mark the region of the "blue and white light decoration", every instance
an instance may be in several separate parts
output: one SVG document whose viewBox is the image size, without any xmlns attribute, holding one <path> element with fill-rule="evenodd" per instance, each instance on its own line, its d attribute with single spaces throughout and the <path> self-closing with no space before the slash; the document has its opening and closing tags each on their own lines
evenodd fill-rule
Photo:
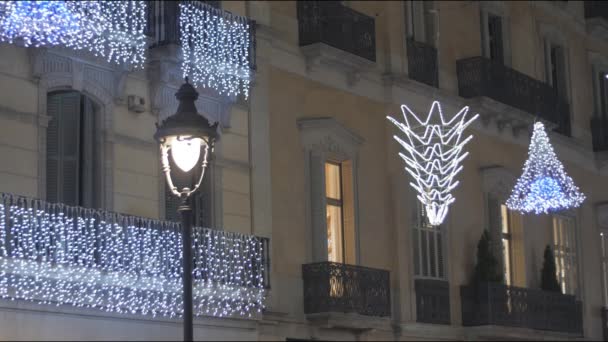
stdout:
<svg viewBox="0 0 608 342">
<path fill-rule="evenodd" d="M 420 194 L 416 197 L 425 207 L 428 220 L 431 225 L 436 226 L 442 224 L 448 212 L 448 208 L 456 200 L 450 192 L 460 184 L 455 178 L 463 168 L 461 164 L 469 153 L 464 151 L 464 146 L 472 139 L 471 135 L 461 141 L 462 132 L 480 115 L 477 114 L 470 118 L 466 118 L 469 108 L 465 106 L 449 120 L 445 119 L 439 101 L 434 101 L 426 118 L 422 120 L 405 105 L 401 105 L 404 121 L 404 124 L 389 116 L 386 117 L 406 135 L 404 140 L 395 135 L 394 138 L 409 154 L 398 153 L 406 164 L 406 170 L 416 181 L 409 184 Z"/>
<path fill-rule="evenodd" d="M 110 62 L 129 65 L 135 68 L 143 68 L 145 60 L 146 44 L 146 37 L 143 32 L 147 21 L 145 1 L 98 1 L 0 1 L 0 42 L 19 43 L 27 47 L 56 46 L 62 46 L 78 50 L 88 50 L 96 56 L 102 56 Z"/>
<path fill-rule="evenodd" d="M 180 224 L 121 215 L 104 211 L 73 207 L 0 193 L 0 298 L 12 300 L 29 300 L 40 304 L 67 305 L 103 310 L 108 312 L 170 317 L 180 317 L 183 311 L 182 292 L 181 241 Z M 194 313 L 198 315 L 250 317 L 259 314 L 264 307 L 265 289 L 267 281 L 266 259 L 267 245 L 266 240 L 252 236 L 195 227 L 193 239 L 194 264 L 193 273 L 194 284 L 193 289 Z"/>
<path fill-rule="evenodd" d="M 585 199 L 584 195 L 565 172 L 562 164 L 557 158 L 544 127 L 541 122 L 534 123 L 534 129 L 529 148 L 528 158 L 525 163 L 523 173 L 517 182 L 506 204 L 509 209 L 525 213 L 548 213 L 573 208 L 580 206 Z"/>
<path fill-rule="evenodd" d="M 246 99 L 249 94 L 249 87 L 251 76 L 251 62 L 249 56 L 250 46 L 252 38 L 249 21 L 246 17 L 238 16 L 198 1 L 180 2 L 180 27 L 181 45 L 183 58 L 182 65 L 183 76 L 188 77 L 194 84 L 209 88 L 215 89 L 218 93 L 230 96 L 235 96 L 241 93 Z"/>
</svg>

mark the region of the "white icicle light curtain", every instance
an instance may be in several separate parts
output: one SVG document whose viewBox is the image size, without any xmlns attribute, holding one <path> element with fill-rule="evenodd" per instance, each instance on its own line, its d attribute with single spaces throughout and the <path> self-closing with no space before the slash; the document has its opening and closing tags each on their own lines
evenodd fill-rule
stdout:
<svg viewBox="0 0 608 342">
<path fill-rule="evenodd" d="M 562 164 L 557 158 L 544 127 L 540 121 L 535 124 L 529 148 L 528 158 L 525 163 L 523 173 L 517 182 L 506 204 L 509 209 L 526 213 L 533 213 L 537 214 L 579 207 L 585 199 L 584 195 L 565 172 Z"/>
<path fill-rule="evenodd" d="M 178 317 L 183 313 L 182 290 L 182 258 L 181 227 L 177 223 L 126 216 L 108 212 L 56 204 L 0 193 L 0 298 L 28 300 L 41 303 L 93 308 L 110 312 L 172 317 Z M 194 272 L 194 314 L 199 315 L 228 316 L 249 316 L 261 312 L 265 295 L 267 241 L 257 237 L 195 227 L 193 234 Z"/>
<path fill-rule="evenodd" d="M 143 68 L 146 50 L 146 38 L 144 34 L 144 29 L 147 21 L 145 1 L 4 1 L 0 2 L 0 41 L 12 43 L 20 42 L 25 46 L 62 46 L 78 50 L 87 50 L 95 55 L 104 57 L 110 62 L 121 64 L 127 64 L 136 68 Z"/>
<path fill-rule="evenodd" d="M 469 107 L 463 107 L 451 120 L 445 120 L 439 101 L 434 101 L 426 119 L 422 120 L 405 105 L 401 106 L 405 123 L 401 123 L 390 116 L 386 117 L 405 134 L 406 139 L 402 139 L 395 135 L 394 139 L 402 145 L 409 155 L 398 153 L 406 164 L 406 170 L 414 179 L 416 183 L 409 183 L 418 193 L 418 198 L 425 207 L 429 223 L 434 226 L 440 225 L 444 220 L 448 212 L 449 206 L 456 200 L 450 192 L 460 183 L 454 179 L 462 169 L 461 163 L 469 153 L 463 153 L 463 147 L 472 139 L 472 135 L 461 141 L 462 132 L 479 116 L 475 115 L 467 121 L 466 117 Z"/>
<path fill-rule="evenodd" d="M 251 69 L 249 54 L 251 41 L 251 35 L 249 20 L 245 17 L 235 15 L 200 2 L 189 2 L 180 2 L 180 35 L 183 59 L 182 68 L 184 77 L 188 77 L 195 84 L 214 89 L 219 93 L 234 96 L 242 93 L 246 99 L 249 94 L 250 75 Z"/>
</svg>

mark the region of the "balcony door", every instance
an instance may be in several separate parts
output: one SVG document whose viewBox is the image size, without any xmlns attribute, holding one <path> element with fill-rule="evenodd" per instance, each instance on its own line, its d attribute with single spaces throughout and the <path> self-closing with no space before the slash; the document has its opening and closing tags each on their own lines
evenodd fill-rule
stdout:
<svg viewBox="0 0 608 342">
<path fill-rule="evenodd" d="M 332 262 L 352 264 L 356 264 L 355 253 L 355 241 L 354 224 L 352 208 L 352 191 L 347 180 L 351 178 L 351 168 L 349 162 L 343 162 L 325 161 L 325 183 L 326 205 L 327 248 L 327 260 Z"/>
<path fill-rule="evenodd" d="M 63 203 L 69 205 L 96 208 L 101 205 L 101 173 L 100 158 L 101 154 L 99 108 L 90 98 L 76 91 L 62 91 L 49 93 L 47 97 L 47 113 L 50 118 L 47 130 L 46 145 L 46 197 L 48 201 Z"/>
</svg>

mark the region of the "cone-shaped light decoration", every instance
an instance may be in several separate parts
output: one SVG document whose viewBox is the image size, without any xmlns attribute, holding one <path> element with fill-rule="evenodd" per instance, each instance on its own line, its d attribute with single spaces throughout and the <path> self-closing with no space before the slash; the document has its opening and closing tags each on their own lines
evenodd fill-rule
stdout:
<svg viewBox="0 0 608 342">
<path fill-rule="evenodd" d="M 518 180 L 506 205 L 509 209 L 527 213 L 533 212 L 536 214 L 562 210 L 577 207 L 585 200 L 585 195 L 581 193 L 571 178 L 565 173 L 562 163 L 558 160 L 542 123 L 538 121 L 535 125 L 529 149 L 528 158 L 525 163 L 523 173 Z"/>
<path fill-rule="evenodd" d="M 409 184 L 419 193 L 417 197 L 425 207 L 429 223 L 435 226 L 440 225 L 444 220 L 447 214 L 449 206 L 455 199 L 450 192 L 459 184 L 454 178 L 462 169 L 461 163 L 468 154 L 468 152 L 463 153 L 463 147 L 472 139 L 472 135 L 461 141 L 462 132 L 479 116 L 475 115 L 467 121 L 466 116 L 469 108 L 464 106 L 451 120 L 445 121 L 439 102 L 434 101 L 426 119 L 421 121 L 405 104 L 401 106 L 405 123 L 401 123 L 390 117 L 386 117 L 405 134 L 405 139 L 393 136 L 409 154 L 399 153 L 400 157 L 406 162 L 406 170 L 416 181 Z"/>
</svg>

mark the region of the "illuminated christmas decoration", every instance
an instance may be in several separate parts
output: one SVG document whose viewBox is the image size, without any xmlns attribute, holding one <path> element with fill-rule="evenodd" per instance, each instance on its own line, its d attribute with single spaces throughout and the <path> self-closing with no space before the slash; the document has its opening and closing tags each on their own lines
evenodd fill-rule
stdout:
<svg viewBox="0 0 608 342">
<path fill-rule="evenodd" d="M 110 62 L 128 64 L 141 69 L 145 61 L 146 39 L 144 32 L 147 18 L 145 1 L 98 1 L 0 1 L 0 41 L 12 43 L 20 42 L 25 46 L 63 46 L 79 50 L 83 49 L 91 52 L 96 56 L 103 56 Z"/>
<path fill-rule="evenodd" d="M 179 224 L 123 215 L 23 198 L 7 194 L 0 194 L 0 298 L 28 300 L 38 303 L 93 308 L 110 312 L 176 317 L 182 314 L 181 236 Z M 265 294 L 266 274 L 265 240 L 256 237 L 195 227 L 193 238 L 194 263 L 193 276 L 194 314 L 199 315 L 227 316 L 236 315 L 248 317 L 262 311 Z"/>
<path fill-rule="evenodd" d="M 183 60 L 182 64 L 183 76 L 188 77 L 196 84 L 217 90 L 220 94 L 235 95 L 241 93 L 247 98 L 249 93 L 250 73 L 250 60 L 249 55 L 251 35 L 248 19 L 214 7 L 201 2 L 181 2 L 180 7 L 180 29 Z"/>
<path fill-rule="evenodd" d="M 472 139 L 472 135 L 461 141 L 462 132 L 479 116 L 475 115 L 467 121 L 466 117 L 469 107 L 464 107 L 451 119 L 446 121 L 443 115 L 440 102 L 434 101 L 425 121 L 421 120 L 405 105 L 401 106 L 405 123 L 401 123 L 390 117 L 386 117 L 406 135 L 405 141 L 395 135 L 394 139 L 398 141 L 409 154 L 409 157 L 402 153 L 398 153 L 406 164 L 406 171 L 414 178 L 415 182 L 409 184 L 419 193 L 417 197 L 425 207 L 429 223 L 434 226 L 440 225 L 444 220 L 448 212 L 449 205 L 456 201 L 450 192 L 460 183 L 454 179 L 462 169 L 461 163 L 469 153 L 463 153 L 463 147 Z"/>
<path fill-rule="evenodd" d="M 526 213 L 534 212 L 535 214 L 546 213 L 577 207 L 586 199 L 579 189 L 565 172 L 562 164 L 557 158 L 544 127 L 541 122 L 534 123 L 534 129 L 529 148 L 528 158 L 525 163 L 523 173 L 517 182 L 506 204 L 509 209 Z"/>
</svg>

